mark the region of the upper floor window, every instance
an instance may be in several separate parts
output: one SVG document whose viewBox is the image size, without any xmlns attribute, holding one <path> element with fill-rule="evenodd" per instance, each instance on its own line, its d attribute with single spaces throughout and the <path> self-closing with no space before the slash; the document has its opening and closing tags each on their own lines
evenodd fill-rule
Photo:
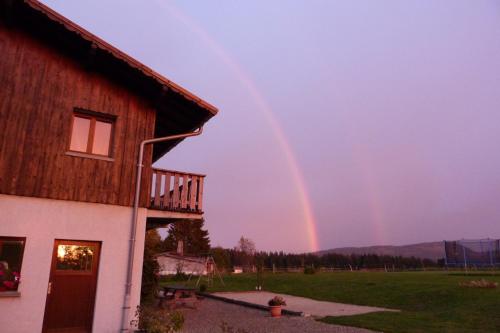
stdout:
<svg viewBox="0 0 500 333">
<path fill-rule="evenodd" d="M 17 237 L 6 237 L 0 236 L 0 292 L 11 291 L 17 291 L 20 280 L 20 275 L 24 249 L 25 238 Z"/>
<path fill-rule="evenodd" d="M 70 151 L 80 152 L 90 154 L 109 156 L 111 155 L 112 136 L 113 132 L 114 118 L 98 115 L 94 113 L 90 113 L 76 111 L 73 115 L 72 129 L 70 143 Z"/>
</svg>

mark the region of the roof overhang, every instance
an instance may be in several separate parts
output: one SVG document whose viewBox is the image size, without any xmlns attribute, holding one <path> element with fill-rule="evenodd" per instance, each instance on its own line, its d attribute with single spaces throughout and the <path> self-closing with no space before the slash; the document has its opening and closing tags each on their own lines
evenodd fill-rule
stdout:
<svg viewBox="0 0 500 333">
<path fill-rule="evenodd" d="M 13 0 L 1 2 L 0 7 L 5 14 L 0 15 L 6 17 L 11 24 L 19 26 L 47 42 L 53 47 L 60 49 L 65 53 L 106 76 L 120 84 L 126 86 L 136 93 L 146 98 L 157 111 L 157 117 L 155 127 L 155 137 L 170 135 L 192 131 L 201 126 L 218 112 L 217 108 L 111 45 L 43 4 L 36 0 Z M 154 145 L 153 161 L 157 160 L 182 140 Z"/>
</svg>

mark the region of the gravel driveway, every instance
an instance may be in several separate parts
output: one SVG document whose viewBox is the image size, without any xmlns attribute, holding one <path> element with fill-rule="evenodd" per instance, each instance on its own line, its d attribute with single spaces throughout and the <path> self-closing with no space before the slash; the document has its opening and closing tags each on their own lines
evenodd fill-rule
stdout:
<svg viewBox="0 0 500 333">
<path fill-rule="evenodd" d="M 252 333 L 295 332 L 299 333 L 310 332 L 361 333 L 370 333 L 374 332 L 364 329 L 326 324 L 316 321 L 310 317 L 284 316 L 280 318 L 270 318 L 268 312 L 206 298 L 199 303 L 198 309 L 181 308 L 177 309 L 185 315 L 185 322 L 183 332 L 188 333 Z M 225 323 L 230 329 L 224 331 L 221 326 Z"/>
</svg>

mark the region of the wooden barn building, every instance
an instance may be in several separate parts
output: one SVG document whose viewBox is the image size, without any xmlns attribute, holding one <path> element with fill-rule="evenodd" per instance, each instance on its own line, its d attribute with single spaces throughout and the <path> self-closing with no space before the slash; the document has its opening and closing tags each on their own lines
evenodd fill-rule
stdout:
<svg viewBox="0 0 500 333">
<path fill-rule="evenodd" d="M 156 169 L 151 166 L 186 137 L 200 134 L 202 125 L 217 113 L 216 108 L 157 73 L 35 0 L 7 0 L 0 3 L 0 331 L 12 333 L 41 332 L 117 332 L 130 330 L 130 321 L 140 300 L 142 261 L 146 229 L 180 220 L 202 218 L 204 175 Z"/>
</svg>

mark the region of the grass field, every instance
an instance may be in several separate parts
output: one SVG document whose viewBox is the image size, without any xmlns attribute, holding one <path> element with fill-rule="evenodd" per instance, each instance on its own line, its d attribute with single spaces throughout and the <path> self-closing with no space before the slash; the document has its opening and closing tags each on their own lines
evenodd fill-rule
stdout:
<svg viewBox="0 0 500 333">
<path fill-rule="evenodd" d="M 319 273 L 312 275 L 297 273 L 265 274 L 263 278 L 264 289 L 269 291 L 312 298 L 312 299 L 384 307 L 403 310 L 399 313 L 388 312 L 344 317 L 325 317 L 322 322 L 367 328 L 387 332 L 500 332 L 500 287 L 493 289 L 466 288 L 459 286 L 460 282 L 483 279 L 500 283 L 500 274 L 484 273 L 472 273 L 468 275 L 461 273 L 431 272 L 404 272 L 400 273 L 366 272 L 340 272 L 336 273 Z M 257 280 L 256 273 L 224 276 L 225 288 L 217 280 L 209 291 L 237 291 L 254 290 Z"/>
</svg>

